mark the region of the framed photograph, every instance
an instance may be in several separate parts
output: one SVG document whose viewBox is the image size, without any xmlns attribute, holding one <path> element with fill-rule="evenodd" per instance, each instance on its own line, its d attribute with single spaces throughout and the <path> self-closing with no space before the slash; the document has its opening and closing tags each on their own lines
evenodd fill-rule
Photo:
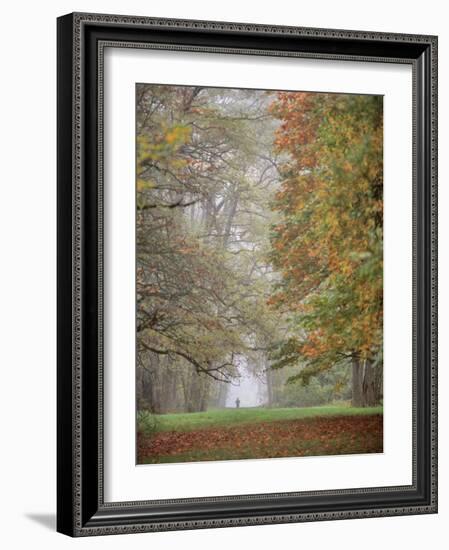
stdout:
<svg viewBox="0 0 449 550">
<path fill-rule="evenodd" d="M 430 513 L 437 512 L 437 37 L 427 36 L 76 13 L 58 18 L 58 532 L 78 536 Z"/>
</svg>

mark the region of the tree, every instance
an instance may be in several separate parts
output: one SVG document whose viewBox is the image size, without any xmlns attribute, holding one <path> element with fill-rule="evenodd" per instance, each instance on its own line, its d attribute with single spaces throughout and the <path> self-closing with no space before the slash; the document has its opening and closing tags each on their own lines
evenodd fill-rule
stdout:
<svg viewBox="0 0 449 550">
<path fill-rule="evenodd" d="M 357 406 L 373 405 L 381 399 L 383 286 L 382 273 L 383 176 L 382 167 L 382 98 L 378 96 L 281 92 L 271 106 L 272 113 L 281 120 L 276 139 L 277 151 L 289 154 L 282 167 L 282 182 L 272 207 L 281 214 L 281 221 L 273 227 L 271 239 L 273 249 L 270 259 L 282 276 L 269 303 L 276 309 L 290 315 L 290 337 L 273 350 L 274 369 L 289 365 L 301 365 L 297 374 L 291 378 L 307 383 L 311 377 L 328 370 L 343 362 L 352 361 L 353 404 Z"/>
<path fill-rule="evenodd" d="M 265 261 L 265 249 L 269 243 L 265 223 L 261 223 L 278 176 L 270 152 L 274 121 L 266 112 L 271 97 L 264 92 L 190 87 L 139 85 L 137 89 L 137 335 L 142 404 L 157 413 L 178 408 L 189 411 L 205 409 L 210 398 L 222 403 L 224 392 L 214 391 L 214 383 L 229 384 L 238 374 L 239 356 L 260 354 L 260 343 L 270 337 L 269 318 L 277 316 L 268 310 L 266 300 L 269 293 L 268 267 Z"/>
</svg>

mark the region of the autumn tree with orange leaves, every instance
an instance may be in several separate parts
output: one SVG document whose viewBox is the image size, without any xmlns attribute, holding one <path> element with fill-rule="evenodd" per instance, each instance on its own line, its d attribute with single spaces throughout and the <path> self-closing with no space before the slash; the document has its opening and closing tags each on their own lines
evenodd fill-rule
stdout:
<svg viewBox="0 0 449 550">
<path fill-rule="evenodd" d="M 383 104 L 381 96 L 280 92 L 271 106 L 271 112 L 280 122 L 275 141 L 275 149 L 286 158 L 281 167 L 281 184 L 272 206 L 281 219 L 272 229 L 270 261 L 281 276 L 269 301 L 274 309 L 285 313 L 288 318 L 288 338 L 278 345 L 272 354 L 274 368 L 298 364 L 298 372 L 293 378 L 307 384 L 311 376 L 328 371 L 345 362 L 352 363 L 352 405 L 357 406 L 371 406 L 380 402 L 382 393 L 383 271 Z"/>
</svg>

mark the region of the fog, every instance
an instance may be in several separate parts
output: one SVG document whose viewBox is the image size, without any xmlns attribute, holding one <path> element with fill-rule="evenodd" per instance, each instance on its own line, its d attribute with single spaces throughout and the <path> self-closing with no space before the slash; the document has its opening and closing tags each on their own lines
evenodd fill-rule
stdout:
<svg viewBox="0 0 449 550">
<path fill-rule="evenodd" d="M 228 390 L 225 406 L 229 408 L 235 408 L 237 397 L 240 401 L 240 407 L 257 407 L 267 404 L 267 386 L 265 380 L 265 375 L 255 374 L 253 369 L 249 368 L 245 359 L 243 357 L 239 362 L 238 366 L 239 378 L 234 379 Z"/>
</svg>

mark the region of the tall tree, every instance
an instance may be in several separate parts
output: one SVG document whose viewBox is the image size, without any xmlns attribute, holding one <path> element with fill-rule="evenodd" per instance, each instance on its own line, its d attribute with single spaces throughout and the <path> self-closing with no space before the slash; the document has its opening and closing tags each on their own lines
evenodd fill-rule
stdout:
<svg viewBox="0 0 449 550">
<path fill-rule="evenodd" d="M 176 372 L 180 407 L 190 411 L 204 409 L 209 395 L 222 403 L 224 393 L 215 396 L 210 379 L 229 384 L 238 374 L 239 356 L 258 353 L 260 342 L 269 335 L 266 300 L 270 284 L 265 275 L 268 271 L 263 250 L 269 245 L 266 224 L 261 223 L 278 174 L 270 154 L 274 120 L 266 111 L 271 98 L 266 92 L 204 88 L 139 85 L 137 89 L 137 312 L 138 352 L 146 393 L 156 413 L 173 408 L 171 401 L 157 402 L 149 391 L 150 386 L 171 387 L 171 378 Z"/>
<path fill-rule="evenodd" d="M 357 406 L 373 405 L 381 399 L 383 260 L 382 228 L 383 224 L 382 97 L 376 96 L 280 92 L 270 109 L 281 121 L 276 140 L 277 151 L 288 153 L 288 159 L 282 167 L 282 184 L 272 207 L 281 214 L 281 221 L 273 227 L 271 261 L 282 276 L 269 303 L 278 310 L 290 313 L 290 337 L 273 351 L 274 367 L 301 365 L 294 378 L 307 383 L 310 378 L 350 359 L 353 367 L 353 404 Z"/>
</svg>

